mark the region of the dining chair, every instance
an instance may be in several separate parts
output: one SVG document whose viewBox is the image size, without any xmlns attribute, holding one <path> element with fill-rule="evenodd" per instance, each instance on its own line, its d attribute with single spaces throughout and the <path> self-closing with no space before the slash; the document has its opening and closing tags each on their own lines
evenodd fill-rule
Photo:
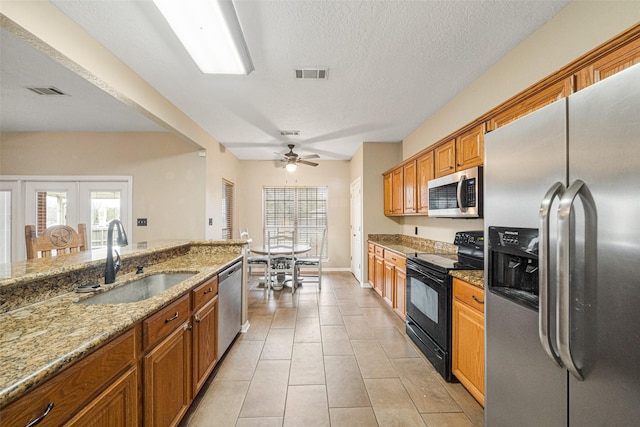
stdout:
<svg viewBox="0 0 640 427">
<path fill-rule="evenodd" d="M 68 254 L 79 253 L 88 249 L 86 228 L 86 224 L 78 224 L 78 232 L 68 225 L 56 225 L 46 228 L 42 235 L 38 236 L 35 225 L 25 225 L 25 239 L 27 259 L 46 258 Z"/>
<path fill-rule="evenodd" d="M 297 275 L 296 260 L 294 251 L 295 241 L 294 233 L 290 231 L 268 232 L 268 275 L 267 273 L 268 286 L 275 289 L 289 280 L 291 281 L 292 293 L 295 293 L 298 279 Z"/>
<path fill-rule="evenodd" d="M 325 250 L 327 235 L 327 231 L 326 227 L 323 231 L 319 253 L 313 256 L 301 257 L 297 257 L 296 264 L 298 270 L 297 275 L 303 284 L 312 283 L 318 283 L 318 289 L 321 289 L 322 277 L 322 260 L 325 255 Z"/>
<path fill-rule="evenodd" d="M 247 253 L 247 268 L 249 277 L 253 276 L 253 269 L 257 267 L 261 270 L 265 279 L 265 284 L 266 286 L 268 270 L 267 268 L 268 262 L 268 256 L 262 255 L 257 255 L 251 252 L 250 248 Z M 247 241 L 250 246 L 252 240 L 247 229 L 240 231 L 240 238 Z"/>
</svg>

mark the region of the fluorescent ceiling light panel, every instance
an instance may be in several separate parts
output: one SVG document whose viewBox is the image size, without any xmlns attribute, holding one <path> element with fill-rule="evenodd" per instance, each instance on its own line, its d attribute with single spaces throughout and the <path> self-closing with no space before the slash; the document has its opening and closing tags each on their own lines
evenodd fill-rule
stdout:
<svg viewBox="0 0 640 427">
<path fill-rule="evenodd" d="M 176 35 L 202 72 L 208 74 L 248 74 L 254 70 L 253 66 L 232 0 L 153 0 L 156 5 L 167 21 Z"/>
</svg>

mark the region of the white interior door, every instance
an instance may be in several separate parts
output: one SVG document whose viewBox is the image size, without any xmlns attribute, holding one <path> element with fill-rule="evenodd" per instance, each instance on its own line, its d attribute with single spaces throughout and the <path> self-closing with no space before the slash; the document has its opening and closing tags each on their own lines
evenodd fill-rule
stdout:
<svg viewBox="0 0 640 427">
<path fill-rule="evenodd" d="M 359 177 L 351 185 L 350 200 L 351 198 L 351 270 L 355 277 L 360 282 L 362 282 L 362 235 L 362 215 L 361 208 L 362 204 L 361 199 L 361 182 Z"/>
<path fill-rule="evenodd" d="M 89 249 L 106 248 L 108 224 L 114 219 L 120 219 L 124 226 L 127 234 L 131 237 L 131 207 L 129 202 L 130 188 L 130 183 L 123 181 L 81 181 L 79 185 L 79 216 L 87 226 Z"/>
<path fill-rule="evenodd" d="M 79 221 L 78 212 L 78 183 L 73 181 L 27 181 L 25 191 L 25 225 L 36 225 L 37 232 L 41 233 L 48 227 L 55 225 L 68 225 L 76 229 Z"/>
<path fill-rule="evenodd" d="M 19 260 L 20 250 L 25 251 L 24 245 L 20 246 L 19 241 L 18 234 L 24 227 L 20 214 L 21 198 L 20 183 L 16 181 L 0 181 L 0 263 L 8 263 Z"/>
</svg>

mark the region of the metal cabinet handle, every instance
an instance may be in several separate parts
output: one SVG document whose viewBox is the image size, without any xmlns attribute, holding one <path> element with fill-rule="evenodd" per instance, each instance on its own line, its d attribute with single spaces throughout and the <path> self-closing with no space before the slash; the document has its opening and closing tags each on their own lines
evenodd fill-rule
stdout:
<svg viewBox="0 0 640 427">
<path fill-rule="evenodd" d="M 206 291 L 202 294 L 205 295 L 209 293 L 213 292 L 213 290 L 211 287 L 206 290 L 204 290 Z"/>
<path fill-rule="evenodd" d="M 170 318 L 165 319 L 165 323 L 168 323 L 172 321 L 177 319 L 179 316 L 179 315 L 178 311 L 176 311 L 174 316 Z"/>
<path fill-rule="evenodd" d="M 549 257 L 549 217 L 551 205 L 556 197 L 561 197 L 565 189 L 564 185 L 560 182 L 556 182 L 549 189 L 545 195 L 540 206 L 539 215 L 539 323 L 539 337 L 542 347 L 550 358 L 559 366 L 563 366 L 559 356 L 555 353 L 552 343 L 550 331 L 551 318 L 551 314 L 549 310 L 552 294 L 549 289 L 550 280 Z"/>
<path fill-rule="evenodd" d="M 472 299 L 478 303 L 480 304 L 484 304 L 484 300 L 480 300 L 474 295 L 472 295 Z"/>
<path fill-rule="evenodd" d="M 585 214 L 585 252 L 586 256 L 595 254 L 597 233 L 597 216 L 594 199 L 585 183 L 581 180 L 576 180 L 567 190 L 561 199 L 558 211 L 558 259 L 558 298 L 557 305 L 558 317 L 556 338 L 561 359 L 569 371 L 579 380 L 583 380 L 584 376 L 574 362 L 570 344 L 571 332 L 571 312 L 572 308 L 570 276 L 572 245 L 575 240 L 575 231 L 572 222 L 572 209 L 576 197 L 580 194 Z M 595 259 L 591 260 L 595 263 Z"/>
<path fill-rule="evenodd" d="M 201 318 L 197 315 L 195 317 L 196 322 L 199 323 L 201 322 Z"/>
<path fill-rule="evenodd" d="M 467 179 L 466 175 L 462 175 L 459 180 L 457 187 L 456 194 L 458 206 L 461 212 L 466 212 L 468 208 L 461 206 L 463 205 L 462 200 L 462 186 L 463 182 Z"/>
<path fill-rule="evenodd" d="M 25 426 L 27 427 L 31 427 L 36 425 L 43 421 L 45 417 L 49 414 L 54 407 L 54 403 L 50 402 L 47 406 L 45 410 L 42 415 L 41 415 L 37 418 Z"/>
</svg>

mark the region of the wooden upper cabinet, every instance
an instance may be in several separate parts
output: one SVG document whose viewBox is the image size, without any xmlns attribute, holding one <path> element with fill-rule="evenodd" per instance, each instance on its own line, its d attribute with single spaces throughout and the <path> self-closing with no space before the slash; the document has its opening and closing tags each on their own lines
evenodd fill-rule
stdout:
<svg viewBox="0 0 640 427">
<path fill-rule="evenodd" d="M 455 170 L 455 139 L 454 139 L 435 148 L 433 153 L 434 157 L 434 174 L 436 178 L 444 176 L 453 173 Z"/>
<path fill-rule="evenodd" d="M 640 39 L 636 39 L 627 45 L 607 55 L 582 69 L 576 73 L 576 82 L 577 90 L 580 90 L 619 72 L 636 64 L 640 63 Z"/>
<path fill-rule="evenodd" d="M 416 160 L 417 174 L 416 178 L 417 194 L 417 203 L 416 208 L 418 213 L 428 213 L 428 181 L 434 178 L 434 168 L 433 151 L 429 151 Z"/>
<path fill-rule="evenodd" d="M 403 214 L 404 206 L 404 191 L 403 170 L 401 167 L 392 171 L 392 211 L 394 215 L 399 215 Z"/>
<path fill-rule="evenodd" d="M 483 123 L 464 133 L 456 138 L 456 170 L 463 170 L 472 167 L 482 165 L 484 160 L 484 143 L 485 125 Z"/>
<path fill-rule="evenodd" d="M 566 78 L 538 92 L 515 105 L 491 117 L 488 124 L 488 130 L 494 130 L 531 113 L 536 110 L 552 103 L 558 100 L 568 96 L 573 92 L 572 87 L 572 78 Z"/>
<path fill-rule="evenodd" d="M 404 178 L 403 176 L 404 188 L 404 213 L 416 213 L 417 209 L 416 198 L 416 161 L 414 160 L 407 163 L 403 165 L 403 170 Z"/>
<path fill-rule="evenodd" d="M 392 185 L 393 177 L 391 172 L 383 175 L 384 185 L 384 215 L 388 216 L 393 215 L 393 210 L 392 208 L 393 202 Z"/>
</svg>

